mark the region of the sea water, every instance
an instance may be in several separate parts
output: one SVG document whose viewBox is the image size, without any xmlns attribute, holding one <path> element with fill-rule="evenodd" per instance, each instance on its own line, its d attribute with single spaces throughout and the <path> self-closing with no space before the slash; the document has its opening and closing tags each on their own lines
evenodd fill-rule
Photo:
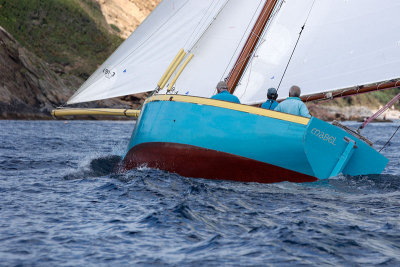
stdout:
<svg viewBox="0 0 400 267">
<path fill-rule="evenodd" d="M 0 121 L 0 266 L 87 266 L 202 266 L 241 265 L 264 266 L 320 265 L 331 266 L 343 265 L 360 266 L 375 265 L 400 266 L 400 132 L 383 152 L 390 162 L 383 174 L 354 177 L 341 176 L 322 181 L 300 184 L 286 182 L 274 184 L 247 183 L 187 178 L 153 169 L 143 168 L 120 174 L 113 172 L 113 167 L 124 154 L 135 122 L 69 121 Z M 371 124 L 362 132 L 375 142 L 375 148 L 381 148 L 397 127 L 400 122 Z M 347 123 L 355 127 L 358 123 Z"/>
</svg>

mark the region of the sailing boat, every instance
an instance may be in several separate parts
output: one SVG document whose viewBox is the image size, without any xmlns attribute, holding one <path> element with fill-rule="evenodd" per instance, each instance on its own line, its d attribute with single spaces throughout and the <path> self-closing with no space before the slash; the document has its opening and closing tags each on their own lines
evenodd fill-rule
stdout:
<svg viewBox="0 0 400 267">
<path fill-rule="evenodd" d="M 284 181 L 309 182 L 328 178 L 342 173 L 346 175 L 380 174 L 389 161 L 374 149 L 371 143 L 356 132 L 343 126 L 330 124 L 314 117 L 308 118 L 262 109 L 256 106 L 266 100 L 266 88 L 276 87 L 280 96 L 287 96 L 291 85 L 301 86 L 304 101 L 326 99 L 396 87 L 400 85 L 398 67 L 400 63 L 400 21 L 395 19 L 400 10 L 400 2 L 396 0 L 211 0 L 164 0 L 137 29 L 82 86 L 69 100 L 68 104 L 85 102 L 127 95 L 154 90 L 152 95 L 134 115 L 139 115 L 123 163 L 125 170 L 145 166 L 193 177 L 267 183 Z M 217 83 L 225 78 L 232 93 L 239 97 L 243 105 L 211 99 Z"/>
</svg>

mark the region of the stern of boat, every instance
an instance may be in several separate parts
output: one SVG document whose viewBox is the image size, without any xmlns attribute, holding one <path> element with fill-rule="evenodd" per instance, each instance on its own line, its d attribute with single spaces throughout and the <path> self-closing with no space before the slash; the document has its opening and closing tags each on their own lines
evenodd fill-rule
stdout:
<svg viewBox="0 0 400 267">
<path fill-rule="evenodd" d="M 304 149 L 307 157 L 316 177 L 320 179 L 324 179 L 336 176 L 340 173 L 347 175 L 379 174 L 384 170 L 389 160 L 375 150 L 371 145 L 352 134 L 338 127 L 323 121 L 316 118 L 312 118 L 307 127 L 304 137 Z"/>
</svg>

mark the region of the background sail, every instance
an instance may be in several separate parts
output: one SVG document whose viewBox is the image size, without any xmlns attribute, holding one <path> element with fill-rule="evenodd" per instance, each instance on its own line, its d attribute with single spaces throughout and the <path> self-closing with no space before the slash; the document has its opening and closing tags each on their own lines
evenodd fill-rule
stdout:
<svg viewBox="0 0 400 267">
<path fill-rule="evenodd" d="M 227 0 L 164 0 L 134 32 L 81 87 L 70 99 L 67 103 L 70 104 L 110 98 L 154 90 L 158 81 L 172 60 L 181 48 L 188 50 L 197 42 L 214 18 L 226 4 Z"/>
<path fill-rule="evenodd" d="M 319 1 L 307 0 L 286 1 L 264 36 L 265 40 L 257 49 L 235 93 L 241 99 L 242 103 L 250 104 L 263 102 L 266 98 L 266 89 L 270 87 L 277 87 L 281 79 L 302 27 L 307 19 L 306 25 L 278 92 L 280 98 L 287 97 L 289 88 L 293 84 L 299 85 L 302 89 L 302 94 L 305 95 L 382 81 L 400 77 L 399 67 L 400 61 L 400 20 L 395 19 L 400 10 L 400 2 L 396 0 L 329 0 Z"/>
<path fill-rule="evenodd" d="M 215 87 L 218 82 L 228 76 L 240 53 L 265 3 L 265 0 L 246 0 L 245 3 L 241 0 L 229 0 L 211 25 L 206 31 L 195 45 L 191 51 L 195 55 L 175 84 L 175 92 L 182 94 L 195 96 L 210 97 L 215 93 Z M 159 93 L 165 93 L 165 89 Z"/>
</svg>

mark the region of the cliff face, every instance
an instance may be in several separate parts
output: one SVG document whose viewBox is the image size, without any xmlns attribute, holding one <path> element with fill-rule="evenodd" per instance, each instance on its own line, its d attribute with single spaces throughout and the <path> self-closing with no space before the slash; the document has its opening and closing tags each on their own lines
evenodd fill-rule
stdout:
<svg viewBox="0 0 400 267">
<path fill-rule="evenodd" d="M 50 110 L 54 107 L 63 104 L 74 91 L 72 88 L 76 88 L 82 81 L 76 78 L 73 78 L 65 80 L 61 78 L 53 71 L 49 68 L 48 64 L 24 48 L 6 31 L 0 26 L 0 109 L 1 111 L 0 118 L 14 119 L 15 118 L 48 118 Z"/>
<path fill-rule="evenodd" d="M 150 13 L 162 0 L 99 0 L 95 0 L 100 4 L 102 12 L 108 24 L 110 24 L 112 28 L 118 31 L 120 36 L 126 39 L 133 31 Z"/>
<path fill-rule="evenodd" d="M 84 80 L 72 75 L 62 77 L 52 70 L 50 65 L 23 47 L 12 36 L 0 26 L 0 119 L 51 119 L 50 111 L 55 108 L 64 104 L 80 85 Z M 113 99 L 82 104 L 75 106 L 84 107 L 107 107 L 136 108 L 141 102 L 145 95 L 139 95 L 135 97 L 133 95 L 126 99 Z"/>
<path fill-rule="evenodd" d="M 67 100 L 83 82 L 114 50 L 122 41 L 107 23 L 104 17 L 99 4 L 93 0 L 72 0 L 59 2 L 55 0 L 22 0 L 18 1 L 0 0 L 0 119 L 50 119 L 50 111 L 55 107 L 65 104 Z M 124 108 L 135 107 L 144 99 L 144 95 L 126 97 L 122 99 L 114 99 L 79 105 L 81 107 L 119 107 Z"/>
</svg>

